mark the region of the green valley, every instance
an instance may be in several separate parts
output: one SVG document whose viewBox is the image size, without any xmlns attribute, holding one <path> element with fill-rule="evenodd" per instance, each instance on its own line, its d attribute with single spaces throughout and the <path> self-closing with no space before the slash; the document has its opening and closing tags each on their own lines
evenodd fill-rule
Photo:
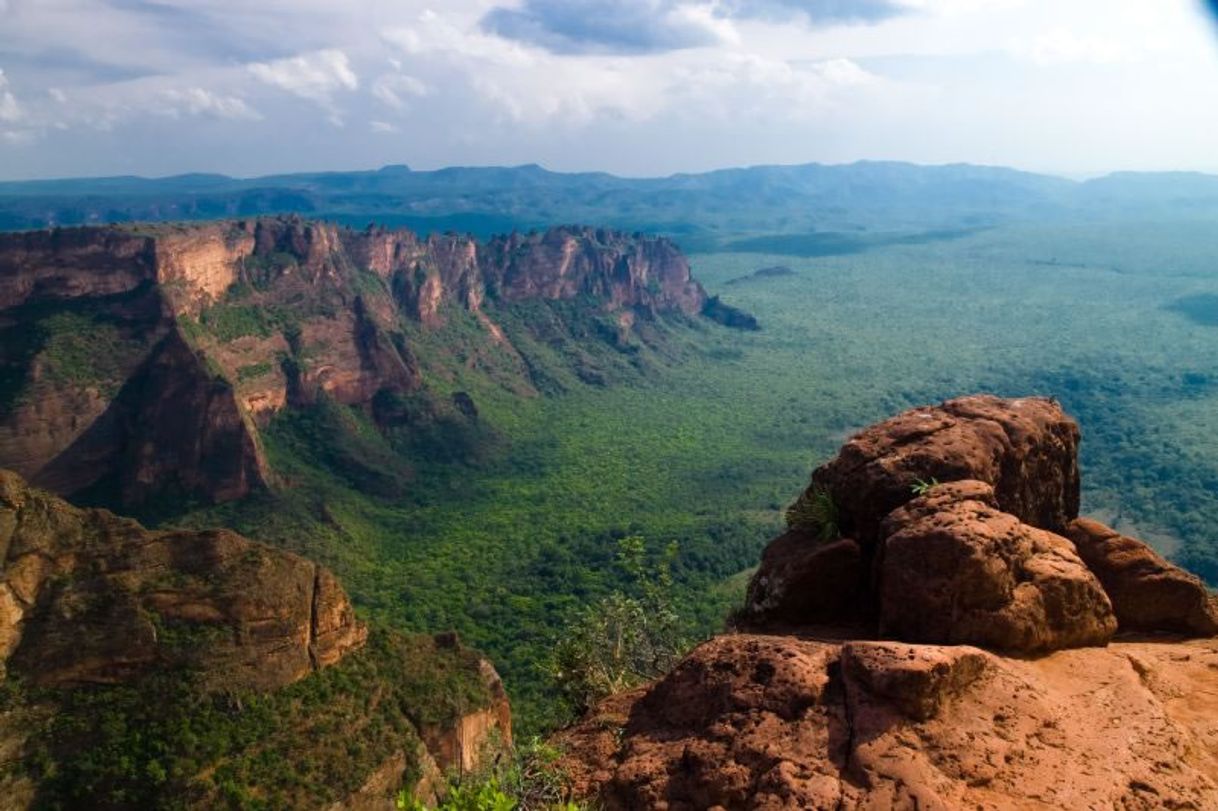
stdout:
<svg viewBox="0 0 1218 811">
<path fill-rule="evenodd" d="M 412 480 L 400 496 L 379 496 L 362 487 L 331 451 L 337 436 L 358 443 L 357 458 L 392 459 L 399 452 L 359 414 L 339 406 L 277 417 L 265 435 L 267 451 L 288 484 L 269 495 L 165 519 L 195 525 L 223 524 L 311 556 L 336 568 L 362 610 L 392 625 L 417 630 L 454 629 L 495 661 L 504 675 L 521 728 L 534 731 L 563 720 L 542 669 L 567 617 L 622 582 L 613 562 L 618 538 L 642 534 L 656 556 L 672 540 L 680 545 L 674 598 L 693 638 L 716 631 L 744 588 L 737 573 L 753 565 L 812 466 L 827 457 L 852 430 L 905 407 L 973 391 L 1057 396 L 1083 426 L 1084 510 L 1137 531 L 1185 565 L 1218 582 L 1218 471 L 1213 442 L 1218 391 L 1218 333 L 1193 303 L 1218 292 L 1213 266 L 1218 239 L 1208 222 L 1118 225 L 1013 226 L 886 245 L 834 255 L 715 253 L 692 255 L 693 270 L 706 287 L 759 318 L 760 333 L 671 322 L 665 357 L 654 357 L 643 371 L 623 365 L 604 387 L 566 376 L 544 397 L 524 397 L 453 356 L 424 365 L 424 376 L 436 392 L 469 391 L 492 438 L 483 457 L 454 462 L 415 461 Z M 777 264 L 795 273 L 727 282 Z M 522 334 L 514 315 L 490 310 L 514 337 Z M 454 337 L 442 330 L 429 340 L 451 348 Z"/>
</svg>

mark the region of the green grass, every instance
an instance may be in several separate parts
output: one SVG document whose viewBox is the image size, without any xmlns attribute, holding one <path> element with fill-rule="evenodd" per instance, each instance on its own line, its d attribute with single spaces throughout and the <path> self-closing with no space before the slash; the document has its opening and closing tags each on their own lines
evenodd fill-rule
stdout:
<svg viewBox="0 0 1218 811">
<path fill-rule="evenodd" d="M 237 368 L 237 377 L 239 382 L 244 382 L 264 377 L 272 372 L 274 367 L 270 362 L 261 362 L 242 366 Z"/>
<path fill-rule="evenodd" d="M 273 327 L 264 310 L 254 305 L 226 304 L 213 305 L 201 313 L 200 322 L 206 328 L 223 344 L 248 336 L 265 338 L 273 334 Z"/>
<path fill-rule="evenodd" d="M 72 302 L 66 305 L 26 307 L 11 312 L 12 321 L 0 329 L 3 349 L 0 353 L 0 410 L 9 410 L 34 392 L 29 371 L 37 357 L 38 381 L 60 388 L 95 389 L 103 397 L 112 397 L 142 354 L 142 342 L 132 335 L 132 325 L 104 313 L 103 308 Z"/>
</svg>

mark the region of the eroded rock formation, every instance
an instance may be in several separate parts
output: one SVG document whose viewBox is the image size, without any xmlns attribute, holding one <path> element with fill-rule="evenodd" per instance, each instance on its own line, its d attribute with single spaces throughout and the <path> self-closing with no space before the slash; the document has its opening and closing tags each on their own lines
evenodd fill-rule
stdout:
<svg viewBox="0 0 1218 811">
<path fill-rule="evenodd" d="M 227 687 L 278 688 L 332 663 L 363 644 L 368 630 L 356 619 L 342 587 L 328 570 L 295 555 L 258 544 L 229 531 L 148 531 L 135 522 L 101 510 L 81 510 L 27 485 L 15 474 L 0 470 L 0 661 L 38 684 L 50 686 L 121 682 L 163 665 L 189 665 Z"/>
<path fill-rule="evenodd" d="M 415 339 L 450 322 L 472 322 L 481 336 L 461 332 L 455 351 L 471 353 L 470 365 L 507 365 L 501 382 L 532 394 L 535 366 L 516 349 L 493 309 L 529 300 L 564 302 L 593 310 L 604 338 L 626 350 L 633 330 L 659 314 L 699 315 L 709 300 L 676 246 L 665 239 L 576 226 L 502 237 L 483 243 L 454 234 L 420 238 L 411 232 L 370 229 L 359 232 L 292 217 L 202 224 L 68 229 L 0 235 L 0 466 L 11 467 L 41 487 L 96 502 L 137 508 L 161 493 L 219 502 L 242 496 L 274 480 L 259 446 L 258 426 L 286 407 L 307 407 L 324 397 L 394 419 L 404 411 L 393 406 L 402 397 L 426 397 Z M 469 414 L 440 398 L 423 411 L 459 422 Z M 579 379 L 603 383 L 605 375 L 576 352 Z"/>
<path fill-rule="evenodd" d="M 811 809 L 1218 808 L 1218 648 L 1215 600 L 1198 579 L 1165 561 L 1143 543 L 1078 516 L 1077 425 L 1051 400 L 972 397 L 911 411 L 862 431 L 813 476 L 813 484 L 790 514 L 795 527 L 769 545 L 749 590 L 741 632 L 720 636 L 698 647 L 667 676 L 649 687 L 611 698 L 559 737 L 577 792 L 613 809 Z"/>
<path fill-rule="evenodd" d="M 998 510 L 994 488 L 982 482 L 968 480 L 940 485 L 890 513 L 881 526 L 882 545 L 874 569 L 878 581 L 879 635 L 919 642 L 980 645 L 1001 650 L 1032 652 L 1107 643 L 1118 626 L 1108 596 L 1068 539 L 1022 522 L 1011 514 Z"/>
</svg>

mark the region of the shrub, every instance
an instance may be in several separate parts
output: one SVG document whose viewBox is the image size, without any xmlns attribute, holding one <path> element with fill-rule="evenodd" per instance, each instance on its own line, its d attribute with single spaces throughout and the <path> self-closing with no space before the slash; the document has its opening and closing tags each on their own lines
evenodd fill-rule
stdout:
<svg viewBox="0 0 1218 811">
<path fill-rule="evenodd" d="M 658 677 L 669 671 L 686 646 L 679 634 L 679 620 L 671 605 L 672 580 L 670 570 L 677 548 L 672 544 L 654 571 L 646 564 L 645 543 L 641 537 L 631 536 L 619 542 L 618 563 L 632 581 L 631 593 L 616 591 L 581 611 L 568 626 L 555 648 L 550 667 L 551 676 L 562 696 L 574 711 L 581 714 L 605 697 Z"/>
<path fill-rule="evenodd" d="M 436 807 L 437 811 L 579 811 L 584 807 L 569 801 L 570 789 L 568 777 L 557 764 L 562 754 L 557 748 L 535 737 L 496 757 L 483 756 L 482 760 L 489 765 L 482 770 L 449 781 L 442 800 Z M 402 811 L 421 811 L 427 806 L 403 789 L 397 794 L 395 806 Z M 492 741 L 490 747 L 498 746 L 498 742 Z"/>
<path fill-rule="evenodd" d="M 812 532 L 820 541 L 830 541 L 840 537 L 839 510 L 831 494 L 826 490 L 818 486 L 814 486 L 809 490 L 804 492 L 786 511 L 786 521 L 789 528 Z"/>
</svg>

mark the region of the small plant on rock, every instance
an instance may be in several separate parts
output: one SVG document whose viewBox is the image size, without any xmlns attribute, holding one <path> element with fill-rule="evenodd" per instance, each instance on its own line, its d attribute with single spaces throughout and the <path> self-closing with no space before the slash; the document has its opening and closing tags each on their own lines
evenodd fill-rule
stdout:
<svg viewBox="0 0 1218 811">
<path fill-rule="evenodd" d="M 831 541 L 840 537 L 839 510 L 832 496 L 827 490 L 816 485 L 802 494 L 786 511 L 786 521 L 789 529 L 809 531 L 821 541 Z"/>
<path fill-rule="evenodd" d="M 921 496 L 925 495 L 932 489 L 941 484 L 936 478 L 932 477 L 928 480 L 924 480 L 918 477 L 911 486 L 911 490 L 915 496 Z"/>
</svg>

